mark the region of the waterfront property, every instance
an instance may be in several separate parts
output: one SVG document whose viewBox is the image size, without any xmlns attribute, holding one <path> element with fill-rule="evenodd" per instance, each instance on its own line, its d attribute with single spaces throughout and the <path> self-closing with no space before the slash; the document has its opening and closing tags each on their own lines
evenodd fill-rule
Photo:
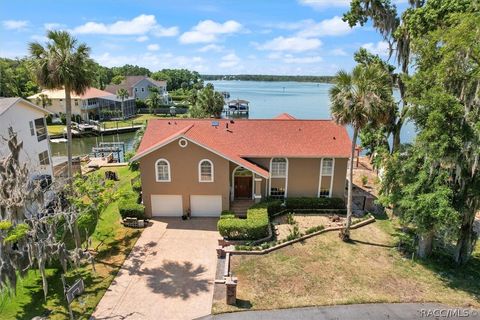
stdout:
<svg viewBox="0 0 480 320">
<path fill-rule="evenodd" d="M 49 145 L 49 139 L 46 125 L 45 118 L 50 112 L 23 99 L 15 98 L 0 98 L 0 137 L 7 139 L 11 133 L 9 128 L 12 128 L 13 133 L 17 135 L 17 141 L 23 144 L 20 153 L 20 163 L 26 163 L 32 176 L 39 176 L 47 175 L 52 177 L 52 168 L 51 153 Z M 5 157 L 11 153 L 5 141 L 0 144 L 0 159 Z"/>
<path fill-rule="evenodd" d="M 331 120 L 297 120 L 289 115 L 289 119 L 215 120 L 170 119 L 149 121 L 146 131 L 137 153 L 131 160 L 140 162 L 143 197 L 147 216 L 181 216 L 189 211 L 192 216 L 219 216 L 222 210 L 226 210 L 239 201 L 252 203 L 268 197 L 279 198 L 304 196 L 309 197 L 344 197 L 347 165 L 351 143 L 345 128 L 336 124 Z"/>
<path fill-rule="evenodd" d="M 126 76 L 124 80 L 118 85 L 112 84 L 106 86 L 105 91 L 115 94 L 120 89 L 124 89 L 128 91 L 129 95 L 135 98 L 135 99 L 144 100 L 151 94 L 150 87 L 155 87 L 159 89 L 159 94 L 165 99 L 164 103 L 168 103 L 167 85 L 167 81 L 157 81 L 145 76 Z"/>
<path fill-rule="evenodd" d="M 76 115 L 80 116 L 82 120 L 86 121 L 91 120 L 105 120 L 123 118 L 128 118 L 136 114 L 135 98 L 131 97 L 124 99 L 122 109 L 122 99 L 111 93 L 92 87 L 87 89 L 84 94 L 79 95 L 74 92 L 71 93 L 72 105 L 72 115 Z M 27 98 L 32 102 L 43 107 L 49 111 L 55 116 L 60 117 L 65 113 L 65 90 L 49 90 L 45 89 L 38 93 Z"/>
</svg>

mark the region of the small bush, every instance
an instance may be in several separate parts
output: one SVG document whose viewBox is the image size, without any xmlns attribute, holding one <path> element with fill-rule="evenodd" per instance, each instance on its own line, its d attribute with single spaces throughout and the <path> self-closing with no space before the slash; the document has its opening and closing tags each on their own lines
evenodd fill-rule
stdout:
<svg viewBox="0 0 480 320">
<path fill-rule="evenodd" d="M 305 234 L 309 234 L 317 232 L 323 230 L 325 227 L 322 225 L 317 225 L 319 226 L 315 226 L 308 228 L 305 232 Z"/>
<path fill-rule="evenodd" d="M 287 198 L 285 201 L 286 208 L 291 210 L 298 209 L 345 209 L 345 204 L 342 198 L 330 198 L 322 197 L 318 198 L 310 197 L 299 197 L 297 198 Z"/>
<path fill-rule="evenodd" d="M 145 217 L 145 208 L 142 204 L 138 204 L 136 200 L 136 198 L 123 198 L 125 199 L 121 199 L 118 203 L 118 206 L 119 212 L 123 220 L 127 217 L 135 218 L 140 219 L 144 219 Z"/>
<path fill-rule="evenodd" d="M 287 236 L 286 240 L 288 241 L 296 239 L 301 237 L 302 235 L 302 234 L 299 230 L 299 228 L 297 224 L 295 224 L 291 230 L 290 228 L 290 234 Z"/>
<path fill-rule="evenodd" d="M 362 174 L 361 179 L 362 185 L 365 186 L 367 185 L 369 180 L 368 177 L 369 176 L 363 175 Z"/>
<path fill-rule="evenodd" d="M 133 183 L 132 188 L 135 192 L 140 193 L 142 190 L 141 180 L 137 180 L 137 181 Z"/>
<path fill-rule="evenodd" d="M 295 225 L 295 220 L 293 215 L 292 213 L 288 213 L 286 217 L 286 220 L 287 224 L 293 225 L 294 223 Z"/>
</svg>

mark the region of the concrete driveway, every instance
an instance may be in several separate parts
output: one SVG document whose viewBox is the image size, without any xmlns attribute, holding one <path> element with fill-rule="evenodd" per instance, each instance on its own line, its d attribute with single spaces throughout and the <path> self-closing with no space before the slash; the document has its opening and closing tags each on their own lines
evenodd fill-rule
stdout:
<svg viewBox="0 0 480 320">
<path fill-rule="evenodd" d="M 216 268 L 216 248 L 219 235 L 216 229 L 217 219 L 207 218 L 196 218 L 186 221 L 176 218 L 166 218 L 153 221 L 153 225 L 146 228 L 114 280 L 97 307 L 91 319 L 192 319 L 210 314 L 213 295 L 213 286 Z"/>
</svg>

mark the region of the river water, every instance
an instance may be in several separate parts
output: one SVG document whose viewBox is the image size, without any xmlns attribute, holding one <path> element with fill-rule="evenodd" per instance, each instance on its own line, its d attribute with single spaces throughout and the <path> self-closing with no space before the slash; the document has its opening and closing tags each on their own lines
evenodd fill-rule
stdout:
<svg viewBox="0 0 480 320">
<path fill-rule="evenodd" d="M 323 119 L 330 118 L 330 102 L 328 94 L 331 84 L 304 82 L 272 82 L 250 81 L 211 81 L 217 91 L 226 91 L 230 93 L 230 99 L 242 99 L 250 101 L 250 118 L 272 118 L 283 112 L 288 113 L 299 119 Z M 102 137 L 91 137 L 77 138 L 73 140 L 73 155 L 81 155 L 90 153 L 92 148 L 100 142 L 124 141 L 127 151 L 132 148 L 134 141 L 135 133 L 125 133 L 114 135 L 106 135 Z M 412 141 L 415 135 L 415 131 L 414 126 L 410 123 L 406 123 L 403 128 L 401 136 L 402 142 L 408 142 Z M 62 156 L 66 155 L 66 143 L 51 143 L 52 156 Z M 394 92 L 395 97 L 399 100 L 399 92 Z"/>
</svg>

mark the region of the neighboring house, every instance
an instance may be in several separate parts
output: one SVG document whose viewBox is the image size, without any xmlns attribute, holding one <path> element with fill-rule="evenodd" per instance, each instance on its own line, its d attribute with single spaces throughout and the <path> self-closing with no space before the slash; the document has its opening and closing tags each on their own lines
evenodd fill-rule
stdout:
<svg viewBox="0 0 480 320">
<path fill-rule="evenodd" d="M 6 140 L 9 136 L 10 126 L 17 135 L 17 141 L 23 143 L 19 159 L 21 163 L 27 163 L 31 176 L 49 175 L 53 177 L 51 154 L 48 133 L 45 121 L 45 116 L 51 113 L 21 98 L 0 98 L 0 138 L 2 141 L 0 144 L 0 159 L 7 157 L 10 153 Z"/>
<path fill-rule="evenodd" d="M 130 96 L 132 96 L 137 99 L 144 100 L 150 95 L 149 87 L 155 87 L 159 88 L 159 93 L 165 100 L 166 103 L 168 97 L 167 92 L 167 81 L 157 81 L 145 76 L 126 76 L 124 80 L 120 84 L 116 85 L 112 84 L 106 86 L 105 90 L 111 93 L 116 93 L 120 89 L 124 89 L 128 91 Z"/>
<path fill-rule="evenodd" d="M 347 167 L 351 143 L 350 139 L 345 128 L 330 120 L 298 120 L 289 115 L 283 115 L 277 119 L 226 120 L 190 119 L 181 119 L 169 120 L 157 119 L 149 121 L 147 128 L 137 153 L 130 161 L 139 161 L 141 174 L 143 199 L 147 216 L 180 216 L 189 210 L 192 216 L 219 216 L 221 211 L 229 209 L 232 202 L 242 199 L 248 199 L 258 201 L 267 197 L 283 198 L 288 197 L 344 197 Z"/>
<path fill-rule="evenodd" d="M 72 115 L 80 115 L 82 119 L 86 121 L 91 120 L 106 120 L 114 118 L 122 118 L 122 115 L 126 118 L 136 115 L 136 110 L 135 99 L 132 97 L 126 98 L 124 102 L 124 109 L 122 113 L 122 100 L 112 93 L 91 87 L 87 89 L 84 94 L 80 95 L 73 92 L 71 93 L 72 105 Z M 50 100 L 50 104 L 46 106 L 46 109 L 55 115 L 60 116 L 65 113 L 65 90 L 46 90 L 31 96 L 27 98 L 33 103 L 39 103 L 37 98 L 42 94 L 46 95 Z"/>
</svg>

